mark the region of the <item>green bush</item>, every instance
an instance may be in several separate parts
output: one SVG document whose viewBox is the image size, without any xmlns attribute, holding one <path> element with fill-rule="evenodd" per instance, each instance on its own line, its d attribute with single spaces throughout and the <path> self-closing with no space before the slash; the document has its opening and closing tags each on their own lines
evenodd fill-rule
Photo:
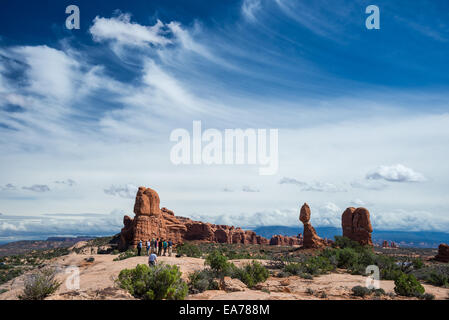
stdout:
<svg viewBox="0 0 449 320">
<path fill-rule="evenodd" d="M 161 300 L 165 299 L 172 300 L 183 300 L 189 291 L 187 285 L 181 278 L 181 273 L 178 267 L 162 264 L 150 267 L 147 265 L 139 264 L 135 269 L 125 269 L 121 271 L 117 280 L 121 288 L 125 289 L 131 293 L 134 297 L 147 300 Z"/>
<path fill-rule="evenodd" d="M 449 264 L 440 264 L 421 268 L 412 272 L 419 280 L 425 281 L 433 285 L 445 287 L 449 286 Z"/>
<path fill-rule="evenodd" d="M 267 280 L 269 276 L 269 271 L 257 261 L 252 261 L 252 263 L 246 265 L 241 268 L 238 268 L 233 265 L 231 277 L 237 278 L 247 285 L 250 288 L 258 283 L 263 282 Z"/>
<path fill-rule="evenodd" d="M 356 241 L 354 241 L 346 237 L 340 236 L 335 236 L 334 239 L 333 247 L 341 248 L 341 249 L 346 248 L 359 249 L 363 247 Z"/>
<path fill-rule="evenodd" d="M 384 290 L 382 288 L 376 289 L 370 289 L 366 287 L 360 286 L 356 286 L 352 288 L 353 295 L 355 296 L 364 297 L 368 295 L 374 294 L 377 298 L 378 297 L 386 294 Z"/>
<path fill-rule="evenodd" d="M 215 250 L 206 257 L 205 261 L 205 265 L 209 265 L 211 269 L 216 272 L 216 274 L 222 277 L 226 275 L 230 270 L 232 266 L 227 260 L 228 259 L 217 250 Z"/>
<path fill-rule="evenodd" d="M 331 264 L 330 260 L 328 258 L 321 256 L 314 256 L 316 257 L 312 257 L 301 263 L 303 273 L 307 273 L 313 275 L 319 275 L 328 273 L 336 268 L 335 267 L 335 266 Z"/>
<path fill-rule="evenodd" d="M 17 297 L 22 300 L 42 300 L 48 296 L 52 294 L 58 289 L 61 284 L 59 281 L 55 280 L 55 277 L 57 273 L 56 269 L 50 268 L 46 268 L 37 271 L 29 276 L 25 281 L 24 289 L 22 294 Z"/>
<path fill-rule="evenodd" d="M 218 283 L 215 279 L 215 272 L 209 269 L 204 269 L 202 270 L 193 272 L 189 276 L 189 292 L 194 294 L 203 292 L 206 290 L 217 290 L 219 287 Z"/>
<path fill-rule="evenodd" d="M 429 293 L 425 293 L 423 294 L 417 297 L 419 297 L 419 299 L 426 300 L 435 300 L 435 295 Z"/>
<path fill-rule="evenodd" d="M 352 288 L 353 295 L 361 297 L 365 297 L 367 295 L 371 294 L 371 290 L 366 287 L 360 286 L 356 286 Z"/>
<path fill-rule="evenodd" d="M 202 256 L 201 250 L 196 245 L 188 243 L 184 243 L 176 247 L 176 253 L 179 255 L 184 255 L 188 257 L 192 257 L 199 258 Z"/>
<path fill-rule="evenodd" d="M 437 271 L 432 271 L 427 279 L 428 282 L 433 285 L 438 286 L 447 286 L 449 282 L 449 279 L 447 275 L 441 273 L 435 272 Z"/>
<path fill-rule="evenodd" d="M 394 281 L 395 285 L 394 291 L 399 295 L 411 297 L 412 296 L 416 297 L 420 295 L 424 294 L 425 290 L 424 288 L 419 282 L 413 274 L 407 274 L 403 273 Z"/>
</svg>

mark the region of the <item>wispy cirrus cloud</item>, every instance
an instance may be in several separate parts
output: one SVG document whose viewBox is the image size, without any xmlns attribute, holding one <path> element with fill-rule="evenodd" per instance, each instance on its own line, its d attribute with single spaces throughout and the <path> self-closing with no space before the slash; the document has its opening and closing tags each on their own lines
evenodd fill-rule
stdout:
<svg viewBox="0 0 449 320">
<path fill-rule="evenodd" d="M 345 188 L 332 183 L 326 182 L 306 182 L 298 180 L 293 178 L 283 177 L 279 182 L 279 184 L 290 184 L 298 186 L 301 190 L 301 191 L 328 192 L 344 192 L 348 191 Z"/>
<path fill-rule="evenodd" d="M 31 191 L 41 193 L 45 192 L 49 192 L 50 190 L 49 186 L 47 185 L 35 184 L 31 186 L 25 186 L 21 188 L 24 190 Z"/>
</svg>

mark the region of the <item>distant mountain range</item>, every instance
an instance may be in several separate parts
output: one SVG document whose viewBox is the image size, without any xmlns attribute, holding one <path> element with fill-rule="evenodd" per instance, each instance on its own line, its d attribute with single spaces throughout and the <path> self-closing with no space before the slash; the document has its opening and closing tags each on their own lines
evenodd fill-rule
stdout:
<svg viewBox="0 0 449 320">
<path fill-rule="evenodd" d="M 393 241 L 404 247 L 435 248 L 441 243 L 449 243 L 449 233 L 426 231 L 408 232 L 410 231 L 375 230 L 372 235 L 373 242 L 380 244 L 385 240 L 389 241 Z M 298 227 L 274 226 L 265 226 L 252 229 L 258 234 L 266 238 L 270 238 L 274 235 L 278 234 L 282 235 L 293 236 L 303 232 L 302 228 Z M 316 227 L 315 229 L 320 237 L 325 238 L 332 239 L 337 235 L 341 235 L 342 233 L 340 228 L 330 227 Z"/>
<path fill-rule="evenodd" d="M 0 245 L 0 256 L 14 255 L 26 253 L 33 250 L 45 250 L 59 248 L 64 248 L 69 247 L 80 241 L 87 241 L 92 239 L 96 237 L 84 236 L 78 236 L 76 237 L 48 237 L 47 240 L 25 240 L 10 242 Z"/>
</svg>

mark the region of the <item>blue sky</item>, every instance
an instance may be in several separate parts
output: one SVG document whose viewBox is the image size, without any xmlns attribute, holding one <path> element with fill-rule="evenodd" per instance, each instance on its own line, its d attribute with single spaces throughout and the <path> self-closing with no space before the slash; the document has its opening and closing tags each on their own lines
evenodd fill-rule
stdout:
<svg viewBox="0 0 449 320">
<path fill-rule="evenodd" d="M 304 202 L 311 204 L 313 224 L 338 226 L 341 213 L 348 206 L 365 206 L 371 211 L 374 226 L 380 229 L 431 230 L 448 231 L 449 223 L 447 144 L 449 140 L 448 91 L 449 77 L 449 3 L 445 1 L 370 1 L 241 0 L 231 1 L 3 1 L 0 13 L 0 210 L 0 240 L 37 233 L 69 234 L 119 231 L 123 213 L 131 214 L 135 189 L 139 185 L 151 186 L 159 192 L 163 204 L 180 215 L 245 226 L 279 224 L 296 226 L 299 206 Z M 279 173 L 262 178 L 252 166 L 174 166 L 170 161 L 170 132 L 178 127 L 192 130 L 192 120 L 201 120 L 205 128 L 279 128 Z M 67 30 L 65 8 L 71 4 L 79 5 L 81 15 L 81 30 Z M 367 30 L 365 8 L 372 3 L 380 8 L 380 30 Z"/>
</svg>

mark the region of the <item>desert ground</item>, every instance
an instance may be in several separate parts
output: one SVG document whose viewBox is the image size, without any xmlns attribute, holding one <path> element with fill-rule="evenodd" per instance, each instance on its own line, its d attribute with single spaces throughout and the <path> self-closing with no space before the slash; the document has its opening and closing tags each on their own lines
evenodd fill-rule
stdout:
<svg viewBox="0 0 449 320">
<path fill-rule="evenodd" d="M 70 254 L 52 259 L 48 264 L 60 268 L 56 278 L 63 283 L 54 295 L 47 297 L 48 300 L 106 300 L 136 299 L 127 292 L 119 288 L 115 282 L 121 269 L 132 268 L 139 264 L 147 264 L 147 256 L 133 257 L 118 261 L 113 261 L 118 255 L 108 254 L 88 254 L 71 252 Z M 197 294 L 191 294 L 187 296 L 187 300 L 247 300 L 318 300 L 330 299 L 334 300 L 349 299 L 362 299 L 351 294 L 351 288 L 358 285 L 365 286 L 366 277 L 358 275 L 352 275 L 338 269 L 333 273 L 315 277 L 311 280 L 303 279 L 297 276 L 292 276 L 284 278 L 270 277 L 264 282 L 251 289 L 240 287 L 231 292 L 227 292 L 223 290 L 210 290 Z M 204 259 L 188 257 L 163 256 L 158 258 L 159 263 L 178 265 L 185 281 L 191 272 L 205 268 Z M 0 295 L 0 300 L 8 300 L 17 299 L 24 285 L 24 280 L 28 273 L 26 273 L 0 286 L 0 291 L 8 290 Z M 78 266 L 80 274 L 80 290 L 69 289 L 65 283 L 70 275 L 64 271 L 67 266 Z M 423 284 L 427 293 L 435 294 L 435 299 L 447 299 L 449 295 L 449 289 Z M 388 293 L 394 293 L 394 281 L 380 280 L 380 286 L 388 294 L 378 299 L 393 299 Z M 230 260 L 239 267 L 251 260 Z M 408 298 L 395 296 L 394 299 L 410 299 Z M 261 264 L 266 264 L 268 260 L 260 260 Z"/>
</svg>

